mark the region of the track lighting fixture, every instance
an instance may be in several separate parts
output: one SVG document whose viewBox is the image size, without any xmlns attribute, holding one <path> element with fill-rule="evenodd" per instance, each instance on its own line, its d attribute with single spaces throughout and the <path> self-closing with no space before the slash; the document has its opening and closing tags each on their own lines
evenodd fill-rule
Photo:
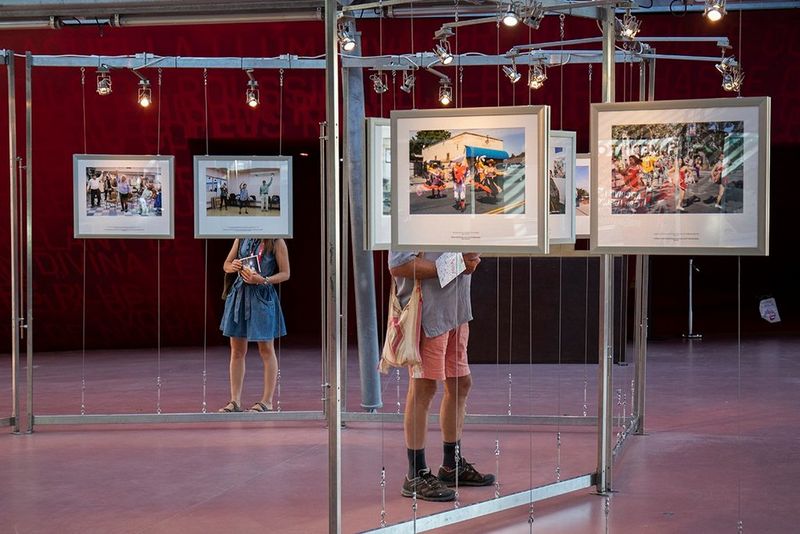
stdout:
<svg viewBox="0 0 800 534">
<path fill-rule="evenodd" d="M 246 104 L 252 108 L 256 108 L 260 103 L 260 98 L 257 80 L 253 77 L 253 69 L 248 69 L 245 71 L 249 79 L 248 78 L 246 93 Z"/>
<path fill-rule="evenodd" d="M 440 79 L 439 98 L 440 103 L 444 106 L 448 106 L 452 101 L 452 87 L 448 79 Z"/>
<path fill-rule="evenodd" d="M 511 66 L 505 65 L 501 68 L 505 74 L 509 79 L 512 84 L 516 84 L 521 78 L 521 74 L 519 73 L 513 60 Z"/>
<path fill-rule="evenodd" d="M 722 83 L 721 85 L 724 90 L 730 92 L 739 92 L 741 89 L 745 75 L 743 70 L 737 61 L 733 56 L 725 57 L 723 57 L 720 63 L 715 65 L 716 69 L 722 74 Z"/>
<path fill-rule="evenodd" d="M 412 93 L 415 83 L 415 75 L 410 71 L 403 71 L 403 79 L 402 84 L 400 88 L 403 91 L 407 93 Z"/>
<path fill-rule="evenodd" d="M 544 83 L 547 79 L 546 68 L 543 64 L 538 63 L 530 67 L 528 74 L 528 84 L 531 89 L 539 89 L 543 87 Z"/>
<path fill-rule="evenodd" d="M 705 4 L 704 15 L 709 21 L 714 22 L 718 21 L 726 15 L 726 7 L 725 9 L 726 0 L 705 0 Z"/>
<path fill-rule="evenodd" d="M 102 65 L 96 70 L 97 78 L 97 84 L 96 91 L 99 95 L 104 96 L 108 95 L 112 93 L 112 83 L 110 71 L 109 67 L 106 65 Z"/>
<path fill-rule="evenodd" d="M 384 79 L 385 75 L 379 71 L 380 72 L 370 75 L 370 80 L 372 80 L 375 93 L 380 94 L 384 93 L 389 89 Z"/>
<path fill-rule="evenodd" d="M 523 12 L 523 23 L 534 29 L 538 30 L 545 15 L 545 9 L 541 3 L 535 3 Z"/>
<path fill-rule="evenodd" d="M 139 79 L 137 95 L 137 102 L 142 108 L 148 108 L 152 101 L 152 95 L 151 86 L 149 80 L 135 70 L 131 70 Z"/>
<path fill-rule="evenodd" d="M 349 23 L 343 22 L 338 23 L 337 33 L 340 46 L 343 51 L 350 52 L 356 49 L 356 42 L 351 31 Z"/>
<path fill-rule="evenodd" d="M 453 57 L 451 51 L 449 41 L 446 39 L 440 39 L 439 43 L 434 47 L 434 53 L 440 61 L 442 65 L 448 65 L 453 62 Z"/>
<path fill-rule="evenodd" d="M 631 14 L 630 10 L 627 10 L 622 20 L 617 19 L 617 30 L 620 36 L 625 40 L 634 40 L 639 31 L 641 22 L 635 16 Z"/>
<path fill-rule="evenodd" d="M 513 4 L 509 5 L 508 9 L 504 16 L 502 20 L 504 25 L 508 27 L 513 27 L 517 25 L 519 21 L 519 18 L 514 9 Z"/>
</svg>

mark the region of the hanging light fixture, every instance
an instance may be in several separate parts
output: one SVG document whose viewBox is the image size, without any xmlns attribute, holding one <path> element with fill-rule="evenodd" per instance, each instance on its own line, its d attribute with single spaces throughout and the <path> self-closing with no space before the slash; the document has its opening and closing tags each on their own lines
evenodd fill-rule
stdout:
<svg viewBox="0 0 800 534">
<path fill-rule="evenodd" d="M 716 69 L 722 74 L 722 83 L 721 85 L 724 90 L 730 92 L 739 92 L 741 89 L 745 75 L 743 70 L 737 60 L 732 56 L 727 57 L 723 56 L 721 62 L 715 65 Z"/>
<path fill-rule="evenodd" d="M 531 67 L 528 73 L 528 86 L 532 89 L 539 89 L 543 87 L 544 83 L 547 79 L 546 68 L 542 63 L 537 63 Z"/>
<path fill-rule="evenodd" d="M 444 78 L 440 79 L 439 98 L 440 103 L 444 106 L 448 106 L 452 101 L 452 87 L 448 79 Z"/>
<path fill-rule="evenodd" d="M 356 42 L 352 34 L 349 23 L 343 22 L 338 22 L 337 33 L 340 46 L 343 51 L 350 52 L 356 49 Z"/>
<path fill-rule="evenodd" d="M 545 9 L 541 3 L 535 3 L 523 12 L 523 23 L 534 29 L 538 30 L 545 15 Z"/>
<path fill-rule="evenodd" d="M 372 80 L 375 93 L 380 94 L 384 93 L 389 89 L 384 79 L 385 75 L 379 71 L 379 72 L 371 75 L 369 80 Z"/>
<path fill-rule="evenodd" d="M 503 71 L 508 78 L 512 84 L 516 84 L 521 78 L 521 75 L 516 68 L 515 60 L 512 57 L 512 62 L 511 66 L 505 65 L 502 68 Z"/>
<path fill-rule="evenodd" d="M 635 16 L 631 14 L 630 9 L 628 9 L 620 22 L 617 18 L 617 31 L 622 38 L 626 40 L 634 40 L 639 31 L 641 23 Z"/>
<path fill-rule="evenodd" d="M 453 62 L 453 57 L 451 51 L 449 41 L 446 39 L 440 39 L 439 43 L 435 45 L 434 49 L 434 53 L 442 64 L 443 65 L 448 65 Z"/>
<path fill-rule="evenodd" d="M 509 27 L 513 27 L 517 25 L 519 21 L 519 18 L 514 9 L 513 4 L 510 4 L 507 11 L 503 17 L 502 21 L 505 26 Z"/>
<path fill-rule="evenodd" d="M 257 80 L 253 77 L 253 69 L 246 69 L 246 73 L 248 77 L 247 87 L 246 92 L 246 98 L 245 100 L 247 105 L 252 108 L 256 108 L 260 103 L 260 97 Z"/>
<path fill-rule="evenodd" d="M 400 89 L 407 93 L 412 93 L 415 83 L 415 75 L 410 71 L 403 71 L 403 80 Z"/>
<path fill-rule="evenodd" d="M 96 70 L 97 80 L 96 92 L 103 97 L 112 93 L 112 81 L 109 67 L 106 65 L 102 65 Z"/>
<path fill-rule="evenodd" d="M 137 102 L 141 107 L 146 108 L 152 103 L 152 96 L 151 85 L 148 79 L 146 78 L 136 70 L 131 71 L 139 78 L 137 96 Z"/>
<path fill-rule="evenodd" d="M 704 16 L 711 22 L 717 22 L 726 15 L 726 7 L 725 9 L 726 0 L 705 0 Z"/>
</svg>

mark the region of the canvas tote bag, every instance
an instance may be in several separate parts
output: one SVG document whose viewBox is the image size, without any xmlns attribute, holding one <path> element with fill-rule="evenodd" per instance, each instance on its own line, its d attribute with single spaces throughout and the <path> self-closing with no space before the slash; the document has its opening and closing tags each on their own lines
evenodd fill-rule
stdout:
<svg viewBox="0 0 800 534">
<path fill-rule="evenodd" d="M 397 294 L 395 281 L 392 277 L 386 334 L 379 368 L 382 373 L 387 373 L 390 367 L 411 367 L 415 376 L 421 368 L 421 358 L 419 350 L 422 310 L 421 280 L 415 280 L 414 287 L 408 302 L 405 307 L 401 307 Z"/>
</svg>

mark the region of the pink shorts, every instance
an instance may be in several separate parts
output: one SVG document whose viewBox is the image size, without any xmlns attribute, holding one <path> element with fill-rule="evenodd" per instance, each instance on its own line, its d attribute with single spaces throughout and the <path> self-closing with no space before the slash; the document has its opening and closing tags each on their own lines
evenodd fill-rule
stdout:
<svg viewBox="0 0 800 534">
<path fill-rule="evenodd" d="M 422 367 L 416 371 L 410 368 L 411 378 L 423 378 L 433 380 L 443 380 L 447 378 L 462 377 L 470 374 L 467 357 L 467 345 L 469 337 L 469 324 L 465 323 L 436 337 L 427 337 L 422 333 L 420 344 L 420 351 L 422 362 Z"/>
</svg>

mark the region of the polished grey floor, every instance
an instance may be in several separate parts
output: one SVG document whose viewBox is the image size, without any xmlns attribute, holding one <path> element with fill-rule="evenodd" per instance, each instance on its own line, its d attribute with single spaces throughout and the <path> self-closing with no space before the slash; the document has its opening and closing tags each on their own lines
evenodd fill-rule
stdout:
<svg viewBox="0 0 800 534">
<path fill-rule="evenodd" d="M 741 346 L 728 341 L 650 343 L 645 435 L 629 437 L 618 456 L 613 477 L 614 493 L 607 499 L 586 490 L 449 527 L 454 532 L 632 533 L 645 532 L 737 532 L 740 520 L 742 532 L 795 532 L 800 518 L 797 506 L 800 469 L 800 344 L 796 339 L 746 340 Z M 0 532 L 121 532 L 327 532 L 327 431 L 321 421 L 222 422 L 145 425 L 36 425 L 34 434 L 0 434 Z M 227 358 L 224 348 L 150 351 L 38 354 L 34 363 L 34 414 L 193 412 L 213 411 L 227 401 Z M 460 506 L 522 490 L 594 471 L 596 463 L 596 433 L 593 427 L 469 425 L 464 434 L 464 455 L 481 469 L 498 473 L 500 488 L 460 488 Z M 405 467 L 401 426 L 394 422 L 350 422 L 342 432 L 343 532 L 357 532 L 413 518 L 412 502 L 398 495 Z M 507 365 L 499 354 L 499 364 L 473 366 L 475 385 L 468 407 L 471 414 L 593 415 L 597 412 L 596 365 Z M 321 409 L 320 350 L 285 346 L 281 350 L 281 411 Z M 614 413 L 630 414 L 630 387 L 634 366 L 614 366 Z M 405 375 L 382 377 L 383 413 L 394 413 L 404 404 Z M 348 367 L 347 409 L 360 412 L 358 367 L 354 361 Z M 258 397 L 260 364 L 254 350 L 250 356 L 245 403 Z M 10 412 L 10 377 L 7 364 L 0 372 L 0 416 Z M 435 467 L 441 459 L 439 431 L 431 429 L 428 462 Z M 417 516 L 450 509 L 454 505 L 420 502 Z"/>
</svg>

